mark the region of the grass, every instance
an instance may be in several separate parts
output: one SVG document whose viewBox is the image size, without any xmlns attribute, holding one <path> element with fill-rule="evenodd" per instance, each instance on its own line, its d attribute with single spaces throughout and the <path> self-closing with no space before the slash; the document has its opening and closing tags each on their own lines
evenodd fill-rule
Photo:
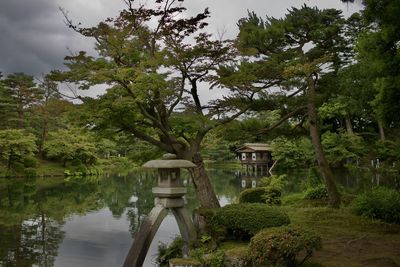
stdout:
<svg viewBox="0 0 400 267">
<path fill-rule="evenodd" d="M 339 209 L 332 209 L 327 207 L 320 201 L 303 201 L 299 195 L 295 195 L 287 198 L 285 203 L 293 203 L 296 198 L 298 203 L 287 205 L 282 207 L 289 215 L 293 224 L 299 225 L 313 230 L 321 235 L 323 245 L 322 249 L 315 254 L 310 262 L 307 266 L 325 266 L 329 267 L 338 266 L 354 267 L 363 266 L 400 266 L 400 225 L 390 224 L 380 221 L 362 217 L 351 214 L 350 209 L 346 207 Z M 353 196 L 344 196 L 344 202 L 346 203 Z"/>
<path fill-rule="evenodd" d="M 355 197 L 351 195 L 343 196 L 344 207 L 337 209 L 328 208 L 326 200 L 304 200 L 302 192 L 286 196 L 282 198 L 282 209 L 287 212 L 291 220 L 292 224 L 301 226 L 312 230 L 319 234 L 322 238 L 322 249 L 316 252 L 309 262 L 303 265 L 306 267 L 337 267 L 341 266 L 352 267 L 370 266 L 383 267 L 400 266 L 400 225 L 390 224 L 380 221 L 354 215 L 350 212 L 350 208 L 345 206 Z M 222 244 L 221 249 L 227 252 L 240 255 L 244 253 L 248 244 L 241 242 L 227 242 Z"/>
<path fill-rule="evenodd" d="M 201 264 L 200 262 L 194 259 L 188 258 L 175 258 L 170 260 L 170 264 L 173 266 L 200 266 Z"/>
</svg>

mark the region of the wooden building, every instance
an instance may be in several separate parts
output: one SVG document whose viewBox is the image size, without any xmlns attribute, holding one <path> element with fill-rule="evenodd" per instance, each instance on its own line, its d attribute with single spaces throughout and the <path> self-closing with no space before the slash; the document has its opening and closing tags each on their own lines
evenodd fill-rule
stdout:
<svg viewBox="0 0 400 267">
<path fill-rule="evenodd" d="M 246 174 L 255 175 L 263 175 L 269 173 L 270 169 L 274 162 L 272 158 L 271 152 L 272 150 L 270 145 L 259 143 L 245 143 L 243 146 L 236 150 L 237 155 L 237 159 L 240 160 L 242 167 L 245 171 Z"/>
</svg>

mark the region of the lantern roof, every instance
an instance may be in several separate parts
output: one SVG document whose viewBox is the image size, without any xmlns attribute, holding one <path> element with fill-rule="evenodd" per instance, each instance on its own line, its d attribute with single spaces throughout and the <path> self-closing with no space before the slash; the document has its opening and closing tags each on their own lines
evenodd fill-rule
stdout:
<svg viewBox="0 0 400 267">
<path fill-rule="evenodd" d="M 191 168 L 196 167 L 196 165 L 190 161 L 181 159 L 177 159 L 177 156 L 174 154 L 164 154 L 162 159 L 155 160 L 151 160 L 143 164 L 142 167 L 147 168 L 165 169 L 180 168 Z"/>
</svg>

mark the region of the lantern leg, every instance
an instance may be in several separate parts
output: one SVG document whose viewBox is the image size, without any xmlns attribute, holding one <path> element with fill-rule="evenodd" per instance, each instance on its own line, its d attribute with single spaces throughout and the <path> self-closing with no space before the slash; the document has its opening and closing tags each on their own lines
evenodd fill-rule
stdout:
<svg viewBox="0 0 400 267">
<path fill-rule="evenodd" d="M 157 231 L 163 220 L 168 214 L 168 210 L 161 205 L 156 205 L 146 217 L 140 227 L 136 235 L 133 243 L 125 260 L 123 267 L 140 267 L 142 266 L 151 243 Z"/>
<path fill-rule="evenodd" d="M 175 216 L 181 235 L 185 242 L 185 247 L 184 245 L 183 252 L 185 256 L 187 256 L 188 250 L 188 246 L 190 242 L 196 240 L 196 236 L 197 236 L 195 228 L 193 222 L 190 217 L 189 214 L 185 208 L 181 207 L 182 208 L 172 208 L 173 215 Z"/>
</svg>

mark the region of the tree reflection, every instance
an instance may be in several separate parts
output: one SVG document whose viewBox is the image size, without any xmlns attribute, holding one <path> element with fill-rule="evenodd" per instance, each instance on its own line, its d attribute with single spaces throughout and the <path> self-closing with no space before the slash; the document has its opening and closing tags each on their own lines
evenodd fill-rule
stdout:
<svg viewBox="0 0 400 267">
<path fill-rule="evenodd" d="M 132 194 L 138 195 L 141 199 L 138 204 L 147 203 L 146 195 L 151 195 L 150 190 L 146 194 L 137 191 L 152 187 L 140 181 L 148 181 L 145 179 L 135 178 L 135 176 L 123 177 L 114 176 L 108 177 L 98 177 L 59 179 L 15 180 L 0 184 L 0 266 L 53 266 L 59 245 L 65 236 L 62 230 L 66 218 L 74 214 L 82 214 L 108 207 L 114 216 L 118 218 L 128 210 L 132 208 L 130 202 Z M 138 213 L 135 218 L 143 217 L 139 211 L 147 212 L 146 207 L 137 209 Z"/>
<path fill-rule="evenodd" d="M 53 178 L 30 180 L 9 180 L 0 182 L 0 266 L 5 267 L 53 266 L 58 252 L 59 246 L 63 241 L 65 234 L 63 228 L 66 219 L 74 215 L 82 215 L 105 208 L 109 209 L 115 219 L 129 220 L 129 231 L 133 237 L 141 222 L 150 211 L 154 204 L 154 199 L 151 190 L 155 183 L 156 171 L 136 171 L 131 173 L 119 174 L 111 174 L 98 177 Z M 217 194 L 233 201 L 239 189 L 233 170 L 211 170 L 211 178 Z M 187 201 L 189 210 L 196 208 L 198 204 L 194 189 L 186 172 L 184 172 L 183 179 L 188 188 Z"/>
</svg>

